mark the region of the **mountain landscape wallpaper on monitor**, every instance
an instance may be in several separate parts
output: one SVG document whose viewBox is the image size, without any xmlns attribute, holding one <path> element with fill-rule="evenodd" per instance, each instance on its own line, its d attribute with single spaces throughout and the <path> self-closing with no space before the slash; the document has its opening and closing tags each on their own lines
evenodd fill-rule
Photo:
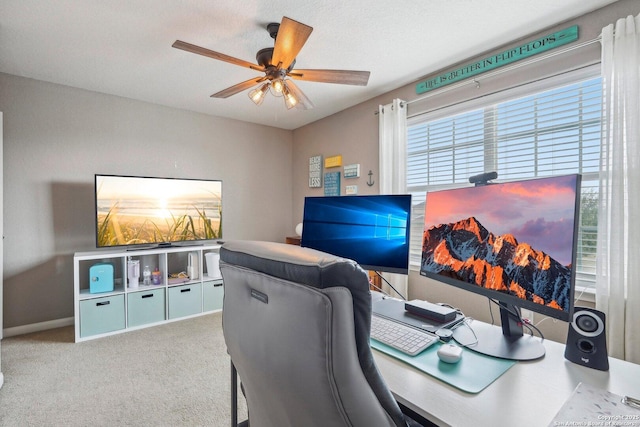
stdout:
<svg viewBox="0 0 640 427">
<path fill-rule="evenodd" d="M 575 242 L 576 202 L 576 175 L 572 175 L 432 192 L 427 194 L 427 206 L 425 210 L 425 228 L 423 234 L 421 273 L 443 277 L 496 291 L 562 311 L 570 310 L 572 299 L 572 266 Z"/>
</svg>

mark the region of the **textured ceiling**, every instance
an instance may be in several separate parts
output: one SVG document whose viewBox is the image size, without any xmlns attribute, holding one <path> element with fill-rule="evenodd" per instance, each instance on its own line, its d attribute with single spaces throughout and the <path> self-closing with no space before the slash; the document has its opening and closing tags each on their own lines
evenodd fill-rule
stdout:
<svg viewBox="0 0 640 427">
<path fill-rule="evenodd" d="M 401 0 L 385 2 L 377 0 L 324 1 L 303 0 L 1 0 L 0 5 L 0 72 L 7 73 L 192 111 L 288 129 L 294 129 L 414 81 L 425 75 L 472 56 L 606 5 L 615 0 Z M 283 15 L 315 28 L 297 58 L 296 68 L 305 68 L 366 70 L 372 72 L 367 87 L 297 81 L 298 85 L 316 106 L 313 110 L 286 110 L 281 99 L 268 95 L 262 106 L 255 106 L 243 92 L 226 99 L 213 99 L 210 95 L 235 84 L 259 75 L 256 71 L 175 49 L 170 46 L 178 39 L 252 62 L 258 49 L 274 46 L 265 28 L 269 22 L 280 22 Z"/>
</svg>

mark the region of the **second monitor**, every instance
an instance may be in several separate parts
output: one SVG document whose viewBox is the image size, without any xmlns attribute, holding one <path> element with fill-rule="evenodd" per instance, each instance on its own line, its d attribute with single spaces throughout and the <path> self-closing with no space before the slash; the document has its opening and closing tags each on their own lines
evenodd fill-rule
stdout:
<svg viewBox="0 0 640 427">
<path fill-rule="evenodd" d="M 349 196 L 309 197 L 305 198 L 301 245 L 356 261 L 363 269 L 404 274 L 408 274 L 410 229 L 411 195 L 365 195 L 363 196 Z"/>
</svg>

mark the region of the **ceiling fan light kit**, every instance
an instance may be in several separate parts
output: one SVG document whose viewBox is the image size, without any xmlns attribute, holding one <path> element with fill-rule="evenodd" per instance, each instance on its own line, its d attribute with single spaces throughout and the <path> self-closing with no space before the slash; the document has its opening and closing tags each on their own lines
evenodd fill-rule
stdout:
<svg viewBox="0 0 640 427">
<path fill-rule="evenodd" d="M 261 105 L 266 95 L 270 91 L 275 96 L 283 96 L 287 110 L 295 107 L 303 109 L 310 109 L 315 106 L 293 81 L 292 79 L 317 82 L 366 86 L 371 72 L 365 71 L 314 69 L 293 71 L 297 56 L 314 28 L 283 16 L 281 23 L 271 23 L 266 26 L 271 37 L 275 39 L 275 47 L 261 49 L 256 55 L 257 65 L 252 63 L 182 41 L 176 40 L 172 47 L 201 55 L 258 71 L 264 72 L 264 76 L 242 82 L 211 95 L 215 98 L 226 98 L 253 87 L 248 94 L 250 99 L 257 105 Z"/>
</svg>

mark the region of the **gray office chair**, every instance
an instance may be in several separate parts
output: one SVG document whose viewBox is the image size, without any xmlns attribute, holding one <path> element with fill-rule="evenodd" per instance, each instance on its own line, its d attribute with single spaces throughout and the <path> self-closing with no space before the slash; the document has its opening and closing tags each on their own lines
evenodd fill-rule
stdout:
<svg viewBox="0 0 640 427">
<path fill-rule="evenodd" d="M 222 275 L 224 280 L 223 330 L 232 364 L 232 426 L 237 425 L 236 368 L 245 395 L 251 427 L 325 427 L 330 426 L 383 427 L 420 426 L 416 422 L 405 416 L 387 388 L 375 365 L 369 344 L 371 313 L 371 299 L 367 273 L 355 262 L 299 246 L 267 242 L 236 241 L 225 243 L 220 250 Z"/>
</svg>

